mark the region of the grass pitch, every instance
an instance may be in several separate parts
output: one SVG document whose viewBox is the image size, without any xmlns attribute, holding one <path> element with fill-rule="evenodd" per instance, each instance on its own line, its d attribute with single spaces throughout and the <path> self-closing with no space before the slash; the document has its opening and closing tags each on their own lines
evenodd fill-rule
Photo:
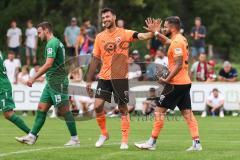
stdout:
<svg viewBox="0 0 240 160">
<path fill-rule="evenodd" d="M 199 124 L 201 140 L 203 147 L 203 151 L 187 153 L 185 149 L 189 147 L 192 142 L 186 125 L 181 117 L 176 120 L 170 119 L 165 121 L 165 125 L 157 142 L 157 151 L 150 151 L 140 150 L 134 147 L 133 142 L 145 140 L 149 138 L 151 131 L 153 122 L 150 120 L 147 121 L 140 118 L 133 118 L 131 124 L 131 132 L 129 140 L 129 150 L 123 151 L 119 150 L 121 137 L 120 130 L 120 119 L 118 118 L 107 119 L 107 126 L 110 133 L 110 138 L 102 148 L 95 148 L 94 145 L 100 133 L 95 120 L 81 121 L 77 122 L 78 133 L 81 142 L 81 146 L 77 148 L 64 148 L 63 145 L 68 141 L 70 137 L 64 122 L 59 119 L 47 119 L 45 124 L 40 133 L 40 137 L 35 145 L 31 146 L 24 145 L 19 143 L 14 140 L 14 136 L 21 136 L 25 134 L 19 130 L 13 125 L 4 119 L 2 114 L 0 118 L 1 123 L 0 130 L 0 159 L 5 160 L 76 160 L 143 160 L 147 159 L 152 160 L 158 159 L 159 160 L 223 160 L 229 159 L 234 160 L 240 160 L 240 117 L 226 117 L 222 119 L 217 117 L 211 117 L 203 118 L 197 117 Z M 34 120 L 34 116 L 29 116 L 24 119 L 29 126 L 32 126 Z"/>
</svg>

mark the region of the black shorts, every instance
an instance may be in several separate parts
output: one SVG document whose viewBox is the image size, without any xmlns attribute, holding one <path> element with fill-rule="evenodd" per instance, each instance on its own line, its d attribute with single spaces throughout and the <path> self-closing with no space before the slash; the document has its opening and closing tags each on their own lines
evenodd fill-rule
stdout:
<svg viewBox="0 0 240 160">
<path fill-rule="evenodd" d="M 129 88 L 128 79 L 121 79 L 107 80 L 99 79 L 98 82 L 97 88 L 95 96 L 95 98 L 100 98 L 110 103 L 111 103 L 112 92 L 114 96 L 114 101 L 119 105 L 123 105 L 128 103 L 129 101 L 129 96 L 128 91 L 129 93 Z"/>
<path fill-rule="evenodd" d="M 191 99 L 190 94 L 191 84 L 188 84 L 184 85 L 174 85 L 174 87 L 173 91 L 169 93 L 164 95 L 164 94 L 161 95 L 159 101 L 157 101 L 155 102 L 158 107 L 161 107 L 169 109 L 174 110 L 176 106 L 181 110 L 190 109 L 191 109 Z"/>
</svg>

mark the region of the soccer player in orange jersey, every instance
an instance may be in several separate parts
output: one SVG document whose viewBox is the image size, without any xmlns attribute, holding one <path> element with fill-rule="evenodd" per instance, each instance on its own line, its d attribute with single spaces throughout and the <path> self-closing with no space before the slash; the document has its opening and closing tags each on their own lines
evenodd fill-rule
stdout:
<svg viewBox="0 0 240 160">
<path fill-rule="evenodd" d="M 174 87 L 173 91 L 165 95 L 160 95 L 160 100 L 156 102 L 157 106 L 158 106 L 155 111 L 154 123 L 152 132 L 151 136 L 147 142 L 143 143 L 135 143 L 135 146 L 141 149 L 155 150 L 156 146 L 156 141 L 163 127 L 164 123 L 164 117 L 168 108 L 173 110 L 177 105 L 187 124 L 193 141 L 193 145 L 186 151 L 198 151 L 202 150 L 202 146 L 201 146 L 199 138 L 198 125 L 197 121 L 195 118 L 191 109 L 191 102 L 190 95 L 191 81 L 188 74 L 188 43 L 186 39 L 180 32 L 180 21 L 179 17 L 174 16 L 166 18 L 164 25 L 164 33 L 167 37 L 170 36 L 172 40 L 167 40 L 170 44 L 168 51 L 169 70 L 170 72 L 169 76 L 165 79 L 161 78 L 159 79 L 160 83 L 168 83 L 173 85 Z M 155 36 L 162 40 L 164 36 L 159 33 L 160 25 L 154 25 L 154 19 L 151 23 L 147 24 L 148 27 L 147 30 L 154 32 Z"/>
<path fill-rule="evenodd" d="M 127 76 L 128 72 L 128 61 L 129 43 L 136 40 L 146 40 L 151 38 L 155 35 L 151 32 L 143 33 L 139 33 L 135 31 L 125 29 L 116 27 L 116 15 L 113 9 L 108 8 L 104 8 L 101 12 L 102 19 L 102 23 L 105 28 L 105 30 L 100 33 L 96 36 L 93 52 L 93 57 L 91 61 L 89 70 L 87 78 L 87 91 L 91 93 L 91 86 L 93 77 L 96 70 L 102 63 L 101 69 L 99 74 L 99 78 L 95 98 L 95 102 L 94 106 L 96 114 L 96 119 L 99 127 L 101 131 L 101 135 L 95 145 L 97 147 L 101 147 L 108 138 L 109 140 L 109 134 L 106 127 L 106 119 L 105 114 L 103 109 L 105 101 L 111 102 L 111 97 L 113 92 L 115 102 L 118 104 L 119 110 L 121 114 L 121 125 L 122 137 L 120 149 L 128 149 L 128 138 L 130 126 L 130 118 L 128 112 L 127 106 L 128 100 L 128 91 L 129 89 Z"/>
</svg>

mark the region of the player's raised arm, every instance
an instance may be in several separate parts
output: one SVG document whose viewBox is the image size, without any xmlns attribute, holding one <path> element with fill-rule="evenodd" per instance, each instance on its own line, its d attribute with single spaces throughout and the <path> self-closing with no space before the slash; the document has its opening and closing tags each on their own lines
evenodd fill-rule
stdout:
<svg viewBox="0 0 240 160">
<path fill-rule="evenodd" d="M 154 37 L 155 36 L 164 44 L 171 44 L 171 40 L 167 37 L 165 35 L 161 34 L 161 26 L 162 22 L 161 19 L 158 19 L 148 18 L 145 20 L 146 26 L 142 27 L 145 29 L 150 32 L 154 33 Z"/>
<path fill-rule="evenodd" d="M 153 38 L 154 34 L 152 32 L 148 32 L 146 33 L 138 33 L 137 38 L 137 39 L 142 40 L 147 40 Z"/>
</svg>

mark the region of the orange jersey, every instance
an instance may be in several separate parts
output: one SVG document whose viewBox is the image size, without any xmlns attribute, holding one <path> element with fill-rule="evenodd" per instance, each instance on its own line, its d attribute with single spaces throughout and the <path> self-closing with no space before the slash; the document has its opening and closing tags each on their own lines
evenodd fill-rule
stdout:
<svg viewBox="0 0 240 160">
<path fill-rule="evenodd" d="M 190 84 L 191 82 L 188 72 L 188 59 L 189 55 L 188 50 L 188 43 L 186 39 L 183 35 L 179 34 L 178 34 L 174 36 L 168 50 L 168 55 L 169 69 L 171 72 L 174 68 L 175 63 L 174 58 L 178 56 L 182 56 L 183 58 L 183 66 L 181 70 L 177 73 L 177 75 L 170 80 L 170 84 L 174 84 L 178 85 L 185 84 Z"/>
<path fill-rule="evenodd" d="M 133 41 L 134 40 L 133 35 L 135 31 L 123 29 L 121 28 L 116 28 L 116 30 L 111 33 L 106 30 L 103 31 L 96 36 L 93 52 L 93 56 L 98 58 L 101 59 L 102 64 L 99 76 L 100 79 L 108 80 L 113 79 L 125 79 L 127 78 L 128 70 L 128 61 L 129 43 Z"/>
</svg>

